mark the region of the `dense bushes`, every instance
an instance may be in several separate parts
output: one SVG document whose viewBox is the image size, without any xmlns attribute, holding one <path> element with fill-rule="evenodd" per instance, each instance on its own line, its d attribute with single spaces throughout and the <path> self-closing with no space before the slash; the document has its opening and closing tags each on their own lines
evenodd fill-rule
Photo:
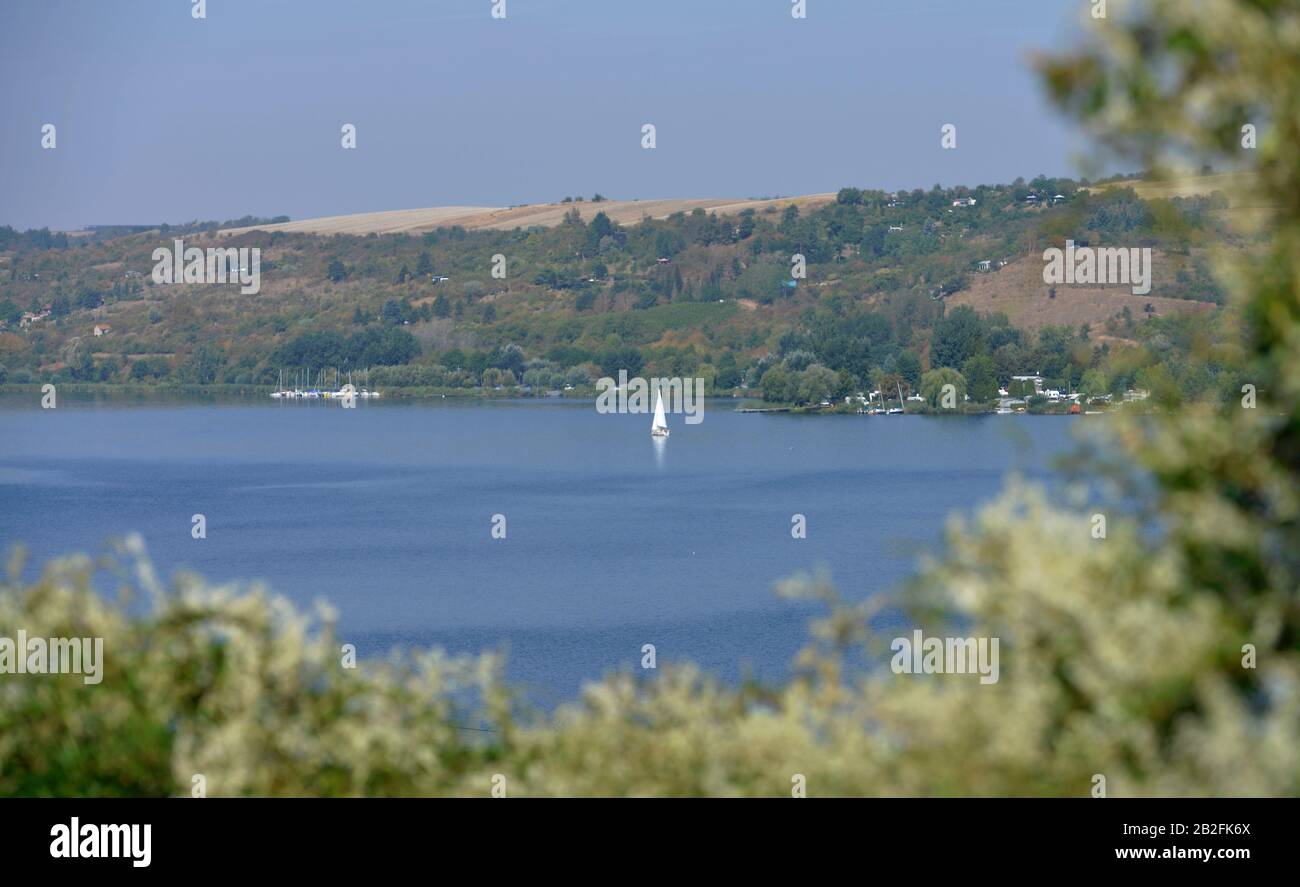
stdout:
<svg viewBox="0 0 1300 887">
<path fill-rule="evenodd" d="M 420 353 L 419 344 L 413 335 L 405 329 L 389 327 L 368 327 L 360 332 L 347 336 L 334 332 L 317 332 L 301 334 L 277 348 L 271 358 L 271 364 L 284 367 L 333 368 L 345 371 L 380 365 L 398 365 L 407 363 Z"/>
</svg>

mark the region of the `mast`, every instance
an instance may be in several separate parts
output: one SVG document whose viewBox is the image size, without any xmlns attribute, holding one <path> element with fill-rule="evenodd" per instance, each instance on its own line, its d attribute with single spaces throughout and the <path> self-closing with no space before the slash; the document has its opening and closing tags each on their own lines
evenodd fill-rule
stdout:
<svg viewBox="0 0 1300 887">
<path fill-rule="evenodd" d="M 662 402 L 662 392 L 657 390 L 656 393 L 656 403 L 654 417 L 652 423 L 652 431 L 662 428 L 666 428 L 666 419 L 664 409 Z"/>
</svg>

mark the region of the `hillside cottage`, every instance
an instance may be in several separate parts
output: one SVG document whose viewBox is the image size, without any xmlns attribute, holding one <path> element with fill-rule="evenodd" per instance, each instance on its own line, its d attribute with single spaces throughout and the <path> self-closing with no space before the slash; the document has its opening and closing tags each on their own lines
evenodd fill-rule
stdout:
<svg viewBox="0 0 1300 887">
<path fill-rule="evenodd" d="M 51 313 L 51 306 L 44 306 L 40 312 L 24 312 L 20 319 L 20 327 L 26 327 L 33 323 L 47 319 Z"/>
</svg>

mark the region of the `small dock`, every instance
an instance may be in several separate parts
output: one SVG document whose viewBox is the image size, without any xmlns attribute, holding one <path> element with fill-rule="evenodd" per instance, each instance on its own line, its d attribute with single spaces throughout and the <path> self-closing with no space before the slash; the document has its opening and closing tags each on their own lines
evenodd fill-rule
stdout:
<svg viewBox="0 0 1300 887">
<path fill-rule="evenodd" d="M 735 412 L 744 413 L 786 413 L 791 411 L 791 407 L 764 407 L 760 408 L 754 407 L 747 407 L 743 408 L 738 408 Z"/>
</svg>

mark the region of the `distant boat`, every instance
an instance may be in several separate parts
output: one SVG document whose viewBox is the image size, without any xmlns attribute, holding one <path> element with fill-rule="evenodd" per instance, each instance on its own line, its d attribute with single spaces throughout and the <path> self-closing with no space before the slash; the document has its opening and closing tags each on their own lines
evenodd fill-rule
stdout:
<svg viewBox="0 0 1300 887">
<path fill-rule="evenodd" d="M 656 394 L 656 403 L 651 432 L 652 437 L 667 437 L 670 433 L 666 423 L 666 419 L 662 401 L 662 393 L 657 391 Z"/>
</svg>

